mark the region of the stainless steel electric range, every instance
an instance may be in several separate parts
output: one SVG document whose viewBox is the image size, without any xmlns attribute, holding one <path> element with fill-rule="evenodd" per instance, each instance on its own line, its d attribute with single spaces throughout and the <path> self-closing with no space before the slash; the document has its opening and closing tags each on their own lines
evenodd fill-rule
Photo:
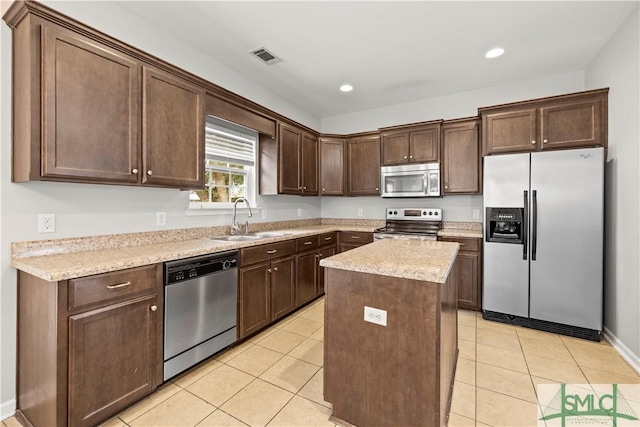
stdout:
<svg viewBox="0 0 640 427">
<path fill-rule="evenodd" d="M 406 239 L 437 240 L 437 233 L 442 227 L 442 209 L 428 208 L 386 208 L 386 225 L 374 231 L 374 239 L 402 238 Z"/>
</svg>

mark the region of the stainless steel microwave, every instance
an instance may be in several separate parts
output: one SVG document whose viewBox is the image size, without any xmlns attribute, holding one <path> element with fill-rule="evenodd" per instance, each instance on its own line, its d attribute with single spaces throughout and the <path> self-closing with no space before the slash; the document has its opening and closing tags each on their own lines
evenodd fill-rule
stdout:
<svg viewBox="0 0 640 427">
<path fill-rule="evenodd" d="M 439 163 L 423 163 L 398 166 L 383 166 L 381 169 L 381 196 L 386 198 L 397 197 L 440 197 L 440 167 Z"/>
</svg>

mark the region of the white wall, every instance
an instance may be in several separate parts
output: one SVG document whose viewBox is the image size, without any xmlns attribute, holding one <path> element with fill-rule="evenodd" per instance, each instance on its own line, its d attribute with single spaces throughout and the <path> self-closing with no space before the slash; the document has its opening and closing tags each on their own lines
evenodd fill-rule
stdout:
<svg viewBox="0 0 640 427">
<path fill-rule="evenodd" d="M 188 201 L 188 193 L 177 190 L 98 185 L 39 182 L 15 184 L 10 182 L 11 169 L 11 31 L 3 21 L 0 25 L 0 90 L 1 94 L 0 117 L 0 307 L 0 420 L 12 414 L 15 408 L 16 272 L 9 264 L 11 242 L 19 241 L 209 226 L 231 224 L 230 214 L 211 216 L 186 216 L 185 211 Z M 312 128 L 319 129 L 320 119 L 276 96 L 268 90 L 232 71 L 219 62 L 194 49 L 162 30 L 154 27 L 112 2 L 46 2 L 52 7 L 87 24 L 254 101 Z M 305 198 L 294 196 L 258 196 L 258 205 L 267 210 L 266 221 L 257 214 L 251 222 L 320 218 L 320 198 Z M 37 217 L 39 213 L 56 213 L 56 232 L 51 234 L 37 234 Z M 167 213 L 167 225 L 162 227 L 155 226 L 155 214 L 158 210 Z M 302 217 L 297 216 L 298 208 L 302 209 Z M 1 9 L 7 9 L 4 1 Z"/>
<path fill-rule="evenodd" d="M 628 352 L 627 356 L 640 370 L 640 219 L 639 201 L 640 197 L 640 123 L 638 119 L 640 115 L 640 6 L 634 11 L 589 66 L 586 71 L 586 88 L 609 87 L 609 144 L 606 171 L 606 184 L 605 213 L 606 220 L 605 257 L 605 326 L 608 334 L 618 341 L 623 352 Z"/>
</svg>

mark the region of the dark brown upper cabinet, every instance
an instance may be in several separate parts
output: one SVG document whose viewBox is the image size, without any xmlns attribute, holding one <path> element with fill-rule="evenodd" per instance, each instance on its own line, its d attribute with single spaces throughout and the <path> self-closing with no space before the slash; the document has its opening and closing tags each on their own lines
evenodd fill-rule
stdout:
<svg viewBox="0 0 640 427">
<path fill-rule="evenodd" d="M 483 155 L 538 151 L 542 150 L 607 146 L 608 98 L 608 89 L 602 89 L 483 108 L 478 110 L 482 120 Z"/>
<path fill-rule="evenodd" d="M 342 138 L 328 137 L 322 136 L 319 141 L 320 145 L 320 194 L 324 196 L 343 196 L 345 193 L 345 146 L 346 140 Z"/>
<path fill-rule="evenodd" d="M 381 128 L 381 148 L 382 166 L 388 166 L 415 163 L 435 162 L 439 160 L 440 132 L 441 120 L 410 125 Z"/>
<path fill-rule="evenodd" d="M 347 195 L 352 196 L 376 196 L 380 194 L 379 186 L 380 184 L 380 137 L 378 132 L 350 137 L 346 142 L 347 146 L 346 150 L 347 154 Z"/>
<path fill-rule="evenodd" d="M 300 129 L 280 122 L 279 129 L 277 153 L 278 157 L 278 194 L 307 195 L 318 195 L 318 138 Z"/>
<path fill-rule="evenodd" d="M 150 66 L 106 36 L 82 26 L 56 19 L 44 19 L 45 14 L 27 14 L 21 19 L 16 16 L 4 16 L 13 30 L 14 48 L 12 69 L 14 94 L 13 117 L 13 160 L 12 181 L 17 182 L 38 180 L 158 186 L 181 188 L 199 188 L 203 186 L 204 164 L 204 90 L 180 77 L 180 73 L 169 73 Z M 42 8 L 39 4 L 30 3 L 21 7 Z"/>
<path fill-rule="evenodd" d="M 443 195 L 464 194 L 482 194 L 482 161 L 479 136 L 480 121 L 478 117 L 453 120 L 443 122 L 442 127 L 441 169 L 443 178 Z"/>
</svg>

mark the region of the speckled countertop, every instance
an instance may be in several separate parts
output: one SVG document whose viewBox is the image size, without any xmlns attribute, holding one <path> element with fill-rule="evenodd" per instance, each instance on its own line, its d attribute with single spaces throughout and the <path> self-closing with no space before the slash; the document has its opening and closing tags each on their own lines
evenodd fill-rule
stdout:
<svg viewBox="0 0 640 427">
<path fill-rule="evenodd" d="M 359 247 L 321 260 L 320 265 L 325 267 L 393 277 L 440 283 L 445 282 L 456 258 L 459 247 L 458 243 L 423 240 L 383 239 L 370 244 Z"/>
<path fill-rule="evenodd" d="M 377 228 L 384 226 L 385 220 L 316 219 L 252 224 L 252 231 L 270 231 L 275 230 L 288 235 L 279 237 L 265 238 L 253 241 L 231 242 L 213 240 L 209 237 L 228 234 L 228 227 L 213 227 L 124 234 L 12 243 L 12 254 L 11 263 L 13 267 L 48 281 L 57 281 L 202 255 L 270 243 L 332 231 L 355 231 L 372 232 Z M 453 237 L 482 237 L 481 223 L 445 223 L 439 235 Z"/>
<path fill-rule="evenodd" d="M 214 240 L 209 237 L 202 237 L 183 240 L 176 240 L 130 246 L 110 247 L 92 250 L 88 247 L 83 250 L 71 252 L 60 251 L 56 253 L 48 253 L 44 255 L 28 256 L 28 253 L 17 251 L 23 257 L 12 256 L 11 265 L 17 269 L 48 281 L 57 281 L 113 271 L 134 267 L 218 252 L 265 244 L 332 231 L 363 231 L 370 232 L 374 230 L 376 226 L 336 225 L 326 225 L 318 224 L 314 225 L 277 230 L 288 235 L 279 237 L 265 238 L 252 241 L 230 242 Z M 222 235 L 218 233 L 209 236 Z"/>
</svg>

